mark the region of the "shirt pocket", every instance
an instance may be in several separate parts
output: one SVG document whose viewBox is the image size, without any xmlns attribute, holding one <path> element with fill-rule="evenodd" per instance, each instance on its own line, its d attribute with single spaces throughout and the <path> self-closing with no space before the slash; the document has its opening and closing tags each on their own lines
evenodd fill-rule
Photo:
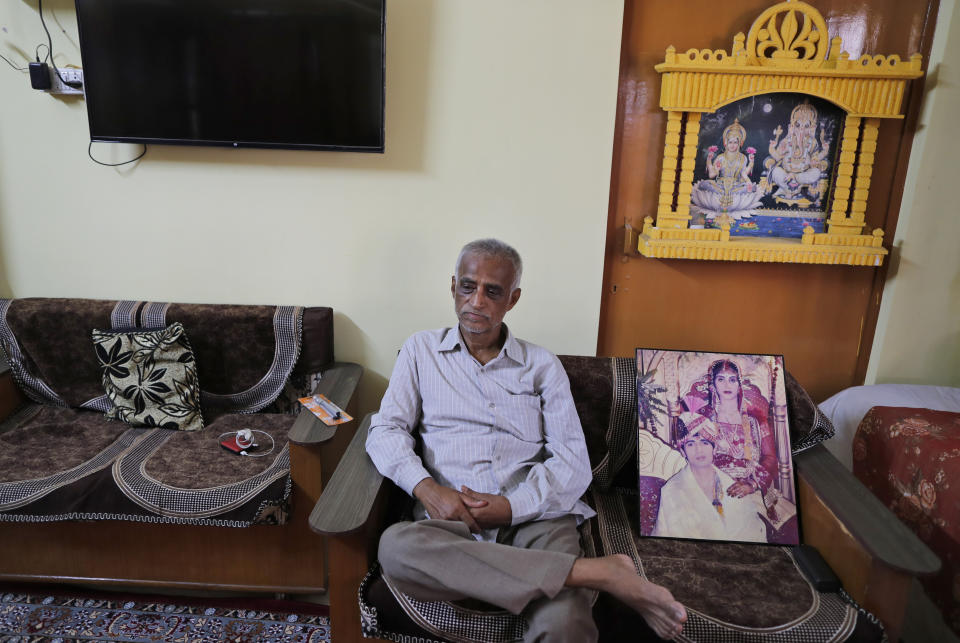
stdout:
<svg viewBox="0 0 960 643">
<path fill-rule="evenodd" d="M 519 438 L 528 442 L 541 442 L 543 438 L 542 426 L 543 422 L 540 396 L 536 394 L 517 394 L 508 396 L 502 401 L 503 407 L 500 414 L 503 422 Z"/>
</svg>

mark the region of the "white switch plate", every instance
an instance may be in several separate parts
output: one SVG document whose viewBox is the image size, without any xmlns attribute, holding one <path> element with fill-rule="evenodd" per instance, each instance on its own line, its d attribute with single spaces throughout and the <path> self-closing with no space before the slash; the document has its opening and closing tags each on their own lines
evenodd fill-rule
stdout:
<svg viewBox="0 0 960 643">
<path fill-rule="evenodd" d="M 50 69 L 51 83 L 51 88 L 47 92 L 51 94 L 66 95 L 83 95 L 83 69 L 68 67 L 59 68 L 60 75 L 65 82 L 79 83 L 81 87 L 72 87 L 63 83 L 57 75 L 56 70 Z"/>
</svg>

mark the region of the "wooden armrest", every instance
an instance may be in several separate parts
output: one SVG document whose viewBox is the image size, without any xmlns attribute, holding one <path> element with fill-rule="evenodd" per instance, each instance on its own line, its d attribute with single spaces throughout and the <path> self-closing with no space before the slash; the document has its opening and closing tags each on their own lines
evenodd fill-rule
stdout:
<svg viewBox="0 0 960 643">
<path fill-rule="evenodd" d="M 940 559 L 821 444 L 809 449 L 795 458 L 799 476 L 814 492 L 824 504 L 837 518 L 854 539 L 864 548 L 869 555 L 896 570 L 912 575 L 924 575 L 934 573 L 940 569 Z"/>
<path fill-rule="evenodd" d="M 379 493 L 384 486 L 384 478 L 377 470 L 366 452 L 365 443 L 372 415 L 368 414 L 356 432 L 311 514 L 309 520 L 309 525 L 313 531 L 326 535 L 344 535 L 359 531 L 366 525 Z"/>
<path fill-rule="evenodd" d="M 376 560 L 379 537 L 387 522 L 387 491 L 396 488 L 380 475 L 366 452 L 365 445 L 372 417 L 369 413 L 357 429 L 309 517 L 309 527 L 315 532 L 325 535 L 329 565 L 330 626 L 337 632 L 334 641 L 360 641 L 362 637 L 357 591 L 372 562 Z"/>
<path fill-rule="evenodd" d="M 324 371 L 320 380 L 312 394 L 322 393 L 332 402 L 341 408 L 346 409 L 353 396 L 362 373 L 362 367 L 353 363 L 335 363 L 332 367 Z M 329 440 L 336 434 L 337 426 L 327 426 L 320 419 L 307 409 L 303 407 L 289 433 L 290 442 L 304 445 L 321 443 Z"/>
<path fill-rule="evenodd" d="M 820 444 L 794 457 L 799 477 L 798 488 L 804 541 L 817 549 L 840 579 L 845 590 L 862 606 L 878 617 L 886 629 L 889 640 L 898 642 L 903 623 L 909 590 L 915 576 L 933 573 L 940 567 L 939 558 L 859 481 Z"/>
</svg>

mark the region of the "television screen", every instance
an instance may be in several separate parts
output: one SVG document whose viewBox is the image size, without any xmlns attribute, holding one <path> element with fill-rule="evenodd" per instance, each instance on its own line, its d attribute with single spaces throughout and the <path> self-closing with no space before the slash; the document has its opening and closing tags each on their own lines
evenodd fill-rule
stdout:
<svg viewBox="0 0 960 643">
<path fill-rule="evenodd" d="M 384 64 L 385 0 L 76 0 L 85 90 L 91 139 L 95 141 L 322 149 L 383 152 L 384 146 Z"/>
</svg>

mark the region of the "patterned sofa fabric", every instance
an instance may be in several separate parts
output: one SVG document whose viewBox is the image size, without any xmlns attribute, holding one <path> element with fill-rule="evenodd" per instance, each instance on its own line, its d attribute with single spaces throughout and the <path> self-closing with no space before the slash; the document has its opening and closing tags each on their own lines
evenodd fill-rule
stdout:
<svg viewBox="0 0 960 643">
<path fill-rule="evenodd" d="M 881 641 L 884 632 L 872 617 L 855 608 L 842 594 L 817 592 L 799 571 L 789 549 L 774 546 L 726 544 L 641 537 L 636 464 L 636 399 L 635 364 L 632 359 L 561 356 L 586 438 L 594 479 L 586 499 L 598 514 L 581 527 L 581 545 L 587 557 L 623 553 L 632 558 L 640 574 L 669 588 L 688 608 L 689 619 L 684 628 L 685 641 L 783 641 Z M 488 605 L 472 603 L 424 603 L 403 595 L 384 579 L 375 565 L 359 589 L 364 634 L 401 642 L 444 641 L 465 642 L 520 641 L 525 626 L 523 619 Z M 611 597 L 601 594 L 593 607 L 602 642 L 659 640 L 641 618 Z M 807 394 L 794 391 L 793 399 L 802 401 Z M 806 422 L 814 420 L 817 414 L 808 409 Z"/>
<path fill-rule="evenodd" d="M 308 393 L 320 369 L 332 363 L 332 311 L 327 308 L 176 304 L 68 299 L 0 300 L 0 337 L 17 384 L 34 403 L 12 415 L 0 427 L 0 521 L 49 521 L 75 519 L 109 519 L 231 526 L 285 522 L 292 488 L 287 433 L 294 422 L 295 399 Z M 91 328 L 157 328 L 176 321 L 183 323 L 196 354 L 206 427 L 194 433 L 131 426 L 102 416 L 109 404 L 100 383 L 100 371 L 91 340 Z M 219 446 L 220 435 L 243 428 L 255 429 L 261 457 L 238 457 Z"/>
<path fill-rule="evenodd" d="M 684 627 L 684 636 L 691 641 L 881 641 L 883 630 L 840 593 L 816 591 L 799 571 L 789 548 L 764 545 L 704 542 L 641 537 L 639 533 L 638 496 L 633 490 L 614 489 L 609 492 L 593 494 L 591 499 L 599 515 L 583 531 L 583 539 L 590 539 L 583 549 L 596 555 L 619 553 L 630 555 L 641 574 L 652 581 L 665 586 L 688 608 L 688 620 Z M 644 630 L 649 640 L 657 640 L 643 622 L 616 601 L 606 597 L 595 608 L 595 617 L 600 626 L 602 640 L 617 641 L 632 631 Z"/>
<path fill-rule="evenodd" d="M 791 448 L 794 456 L 803 451 L 835 436 L 835 429 L 829 418 L 824 414 L 802 386 L 789 371 L 785 371 L 785 381 L 791 433 Z"/>
<path fill-rule="evenodd" d="M 947 625 L 960 637 L 960 413 L 925 409 L 877 406 L 870 409 L 861 422 L 853 441 L 853 473 L 907 526 L 942 560 L 942 567 L 937 574 L 919 578 L 927 593 L 941 612 Z"/>
<path fill-rule="evenodd" d="M 75 299 L 29 298 L 0 302 L 0 335 L 5 353 L 18 384 L 24 393 L 35 402 L 62 406 L 81 407 L 84 403 L 104 395 L 99 365 L 93 352 L 91 333 L 94 328 L 109 329 L 132 325 L 135 302 L 121 302 Z"/>
</svg>

